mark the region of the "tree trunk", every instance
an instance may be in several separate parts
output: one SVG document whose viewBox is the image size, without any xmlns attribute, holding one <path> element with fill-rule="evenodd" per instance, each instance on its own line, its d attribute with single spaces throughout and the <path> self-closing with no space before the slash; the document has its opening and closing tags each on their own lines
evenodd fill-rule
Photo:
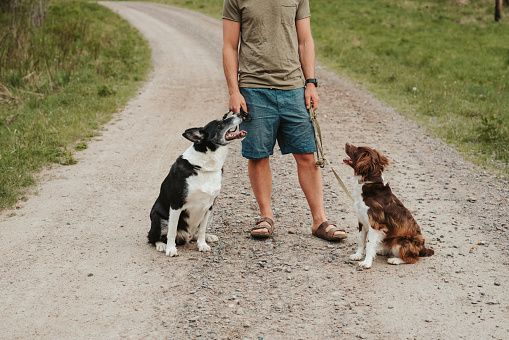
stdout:
<svg viewBox="0 0 509 340">
<path fill-rule="evenodd" d="M 501 12 L 502 4 L 502 0 L 495 0 L 495 21 L 498 22 L 501 18 Z"/>
</svg>

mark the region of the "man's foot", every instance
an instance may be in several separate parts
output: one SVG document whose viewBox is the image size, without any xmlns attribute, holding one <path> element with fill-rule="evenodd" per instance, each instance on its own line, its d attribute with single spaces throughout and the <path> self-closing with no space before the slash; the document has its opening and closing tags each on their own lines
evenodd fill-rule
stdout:
<svg viewBox="0 0 509 340">
<path fill-rule="evenodd" d="M 333 224 L 329 224 L 328 221 L 325 221 L 317 227 L 312 228 L 312 234 L 317 237 L 324 239 L 328 241 L 335 241 L 344 239 L 348 237 L 347 233 L 344 229 L 340 229 Z"/>
<path fill-rule="evenodd" d="M 253 237 L 260 238 L 266 238 L 271 236 L 274 230 L 274 223 L 272 219 L 267 217 L 263 217 L 258 220 L 255 225 L 251 230 L 251 234 Z"/>
</svg>

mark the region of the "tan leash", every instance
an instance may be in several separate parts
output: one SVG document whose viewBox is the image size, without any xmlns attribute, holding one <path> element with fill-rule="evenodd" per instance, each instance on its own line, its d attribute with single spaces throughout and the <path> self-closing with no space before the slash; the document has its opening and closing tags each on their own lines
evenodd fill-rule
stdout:
<svg viewBox="0 0 509 340">
<path fill-rule="evenodd" d="M 353 203 L 355 200 L 349 192 L 345 185 L 329 161 L 325 157 L 323 149 L 323 145 L 321 132 L 319 124 L 317 119 L 317 115 L 313 109 L 312 103 L 309 110 L 310 114 L 310 120 L 313 124 L 315 129 L 315 139 L 317 150 L 317 159 L 316 166 L 323 168 L 325 163 L 327 163 L 331 169 L 336 178 L 338 182 L 341 186 L 343 190 Z"/>
</svg>

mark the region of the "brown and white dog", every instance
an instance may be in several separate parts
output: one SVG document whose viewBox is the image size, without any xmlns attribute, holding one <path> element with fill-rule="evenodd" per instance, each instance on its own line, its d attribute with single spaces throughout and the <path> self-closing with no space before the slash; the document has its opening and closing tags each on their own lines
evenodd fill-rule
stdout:
<svg viewBox="0 0 509 340">
<path fill-rule="evenodd" d="M 350 256 L 351 260 L 360 261 L 365 253 L 364 261 L 360 262 L 359 266 L 363 268 L 370 268 L 373 260 L 377 254 L 385 254 L 391 256 L 388 260 L 388 264 L 416 263 L 420 258 L 433 255 L 434 251 L 425 247 L 425 240 L 417 223 L 409 211 L 392 192 L 391 188 L 384 181 L 382 173 L 389 164 L 389 160 L 378 151 L 368 147 L 356 147 L 346 142 L 345 149 L 348 158 L 344 158 L 344 162 L 352 167 L 357 181 L 354 188 L 354 195 L 355 201 L 354 205 L 359 224 L 359 236 L 357 252 Z"/>
</svg>

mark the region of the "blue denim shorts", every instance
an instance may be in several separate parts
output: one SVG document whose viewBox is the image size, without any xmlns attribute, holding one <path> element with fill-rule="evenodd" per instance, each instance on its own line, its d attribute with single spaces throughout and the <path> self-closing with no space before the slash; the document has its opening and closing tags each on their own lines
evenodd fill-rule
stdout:
<svg viewBox="0 0 509 340">
<path fill-rule="evenodd" d="M 306 88 L 300 88 L 293 90 L 284 90 L 260 88 L 241 88 L 240 91 L 246 101 L 248 113 L 252 119 L 251 121 L 244 121 L 240 124 L 240 128 L 246 131 L 247 135 L 242 141 L 242 156 L 248 159 L 260 159 L 269 157 L 273 152 L 276 140 L 283 154 L 304 154 L 316 152 L 314 125 L 310 121 L 310 115 L 306 108 L 304 93 Z"/>
</svg>

